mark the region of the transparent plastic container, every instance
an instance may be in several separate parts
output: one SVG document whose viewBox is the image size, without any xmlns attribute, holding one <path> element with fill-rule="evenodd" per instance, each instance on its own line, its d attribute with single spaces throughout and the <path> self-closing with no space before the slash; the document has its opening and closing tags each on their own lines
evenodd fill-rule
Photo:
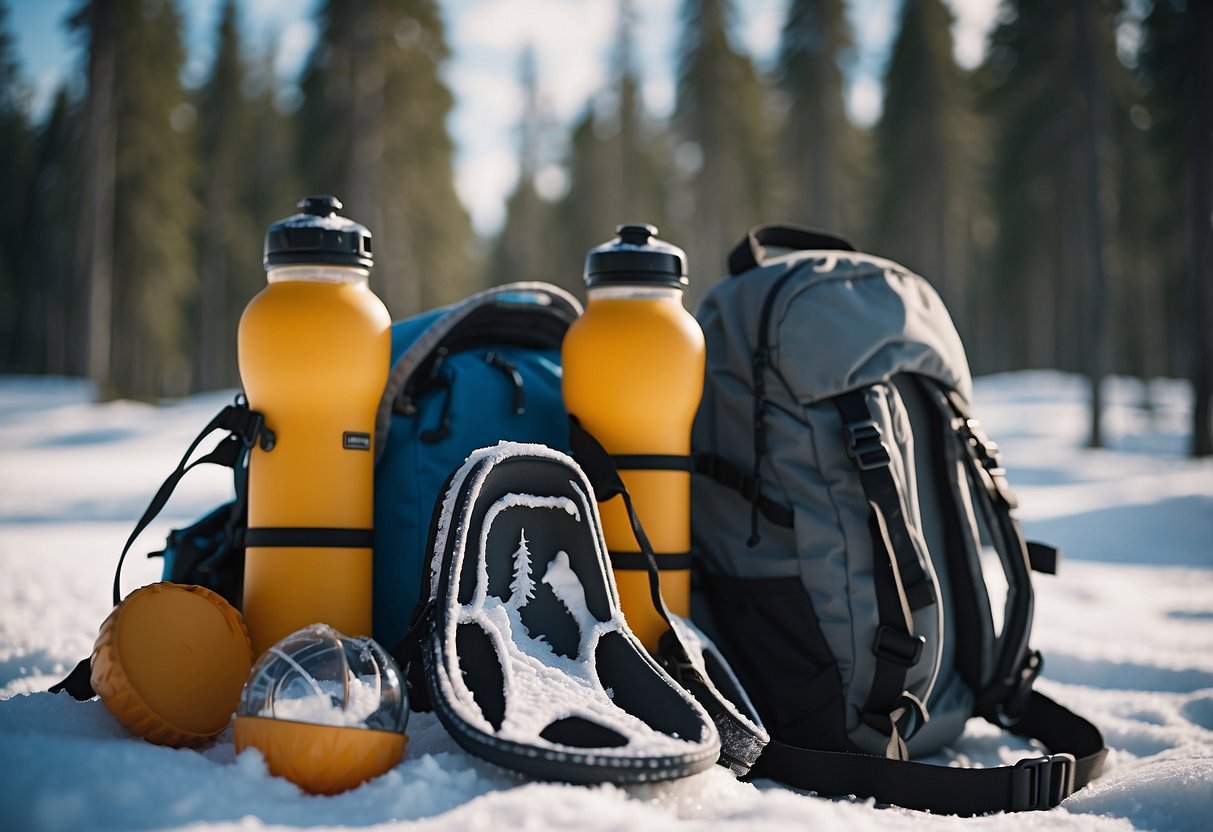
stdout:
<svg viewBox="0 0 1213 832">
<path fill-rule="evenodd" d="M 404 732 L 409 718 L 407 693 L 399 666 L 373 639 L 345 636 L 326 624 L 315 624 L 297 631 L 272 646 L 255 664 L 243 689 L 238 714 L 324 725 Z"/>
</svg>

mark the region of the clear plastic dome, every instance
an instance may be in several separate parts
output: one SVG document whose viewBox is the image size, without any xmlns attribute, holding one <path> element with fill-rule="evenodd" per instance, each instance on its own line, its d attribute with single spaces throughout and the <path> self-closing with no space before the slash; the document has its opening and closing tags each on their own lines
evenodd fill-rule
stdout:
<svg viewBox="0 0 1213 832">
<path fill-rule="evenodd" d="M 406 688 L 398 665 L 380 645 L 371 639 L 345 636 L 325 624 L 314 624 L 289 635 L 267 650 L 254 665 L 242 693 L 237 715 L 280 719 L 314 724 L 404 732 L 409 714 Z"/>
</svg>

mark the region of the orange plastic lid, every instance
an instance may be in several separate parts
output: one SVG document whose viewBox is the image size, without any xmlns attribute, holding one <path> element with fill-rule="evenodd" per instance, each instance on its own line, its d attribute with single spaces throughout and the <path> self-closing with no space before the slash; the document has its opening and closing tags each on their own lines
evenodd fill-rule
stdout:
<svg viewBox="0 0 1213 832">
<path fill-rule="evenodd" d="M 238 704 L 241 690 L 253 664 L 250 640 L 239 612 L 214 592 L 201 587 L 161 582 L 135 590 L 113 610 L 101 627 L 91 660 L 91 684 L 113 715 L 133 733 L 155 743 L 173 746 L 197 745 L 218 735 L 227 725 Z"/>
</svg>

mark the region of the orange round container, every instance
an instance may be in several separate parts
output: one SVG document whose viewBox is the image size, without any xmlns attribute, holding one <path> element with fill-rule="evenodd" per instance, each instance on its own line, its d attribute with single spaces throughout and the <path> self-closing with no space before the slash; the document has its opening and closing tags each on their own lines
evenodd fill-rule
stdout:
<svg viewBox="0 0 1213 832">
<path fill-rule="evenodd" d="M 340 203 L 331 197 L 312 197 L 300 203 L 305 212 L 271 226 L 267 239 L 268 286 L 247 305 L 238 330 L 238 356 L 242 382 L 251 407 L 262 413 L 276 440 L 272 448 L 255 447 L 250 457 L 248 503 L 250 544 L 246 549 L 243 607 L 255 655 L 302 626 L 323 621 L 350 635 L 371 634 L 374 421 L 390 362 L 390 317 L 382 302 L 369 290 L 370 234 L 363 227 L 334 214 Z"/>
<path fill-rule="evenodd" d="M 686 256 L 680 250 L 656 240 L 653 226 L 620 226 L 618 239 L 591 251 L 586 260 L 587 302 L 584 314 L 572 324 L 562 345 L 563 395 L 566 407 L 612 456 L 629 455 L 689 458 L 691 426 L 702 395 L 705 352 L 703 331 L 682 303 Z M 683 470 L 621 468 L 620 473 L 662 568 L 664 556 L 684 560 L 690 548 L 690 472 Z M 645 569 L 614 569 L 622 610 L 629 626 L 651 652 L 668 627 L 652 603 Z M 600 505 L 607 547 L 613 552 L 639 552 L 622 498 L 616 497 Z M 689 615 L 689 568 L 660 569 L 661 596 L 672 613 Z"/>
<path fill-rule="evenodd" d="M 242 687 L 253 663 L 250 642 L 239 613 L 220 596 L 204 588 L 161 582 L 137 589 L 112 611 L 101 627 L 91 659 L 91 684 L 111 713 L 132 733 L 158 744 L 180 747 L 198 745 L 216 737 L 228 724 L 239 702 Z"/>
<path fill-rule="evenodd" d="M 286 778 L 311 794 L 335 794 L 352 788 L 393 768 L 403 757 L 408 737 L 402 733 L 362 728 L 314 724 L 251 716 L 241 715 L 236 717 L 233 728 L 233 741 L 237 752 L 253 746 L 261 751 L 272 774 Z"/>
</svg>

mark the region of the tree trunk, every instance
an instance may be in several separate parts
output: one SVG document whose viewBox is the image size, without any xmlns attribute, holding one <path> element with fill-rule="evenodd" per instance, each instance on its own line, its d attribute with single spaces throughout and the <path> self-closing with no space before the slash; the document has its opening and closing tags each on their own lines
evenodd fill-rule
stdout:
<svg viewBox="0 0 1213 832">
<path fill-rule="evenodd" d="M 1191 174 L 1189 184 L 1188 272 L 1191 332 L 1191 376 L 1194 396 L 1191 453 L 1196 457 L 1213 455 L 1213 298 L 1210 283 L 1213 279 L 1213 99 L 1213 56 L 1208 47 L 1207 37 L 1213 33 L 1213 10 L 1208 3 L 1193 2 L 1188 5 L 1193 30 L 1189 37 L 1191 65 L 1195 74 L 1191 146 Z"/>
<path fill-rule="evenodd" d="M 113 397 L 112 334 L 114 252 L 113 248 L 116 163 L 116 127 L 113 109 L 116 51 L 113 6 L 108 0 L 95 0 L 91 10 L 88 114 L 86 118 L 84 142 L 85 158 L 91 159 L 87 175 L 85 211 L 80 218 L 82 273 L 86 276 L 88 296 L 87 372 L 102 400 Z"/>
<path fill-rule="evenodd" d="M 1083 164 L 1086 180 L 1084 184 L 1087 237 L 1088 280 L 1085 301 L 1088 323 L 1084 351 L 1091 398 L 1088 446 L 1098 448 L 1104 445 L 1102 425 L 1103 395 L 1102 382 L 1109 364 L 1109 335 L 1108 322 L 1110 307 L 1108 266 L 1105 251 L 1105 233 L 1101 144 L 1104 101 L 1092 43 L 1095 23 L 1087 7 L 1086 0 L 1075 0 L 1075 23 L 1084 105 L 1084 131 Z"/>
</svg>

